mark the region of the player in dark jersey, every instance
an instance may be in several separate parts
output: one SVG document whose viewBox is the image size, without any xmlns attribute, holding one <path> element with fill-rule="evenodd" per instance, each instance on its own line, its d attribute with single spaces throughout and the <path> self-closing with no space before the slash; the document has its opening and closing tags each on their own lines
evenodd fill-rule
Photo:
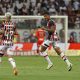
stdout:
<svg viewBox="0 0 80 80">
<path fill-rule="evenodd" d="M 16 75 L 18 74 L 15 61 L 12 57 L 13 54 L 12 49 L 14 42 L 13 44 L 14 34 L 16 34 L 16 29 L 15 25 L 11 20 L 11 13 L 7 12 L 5 15 L 5 21 L 2 23 L 1 28 L 2 36 L 2 40 L 0 48 L 0 57 L 1 57 L 5 54 L 3 53 L 7 53 L 8 59 L 13 68 L 13 72 L 15 76 Z"/>
<path fill-rule="evenodd" d="M 54 21 L 50 19 L 50 17 L 47 13 L 46 15 L 45 13 L 44 18 L 47 22 L 46 26 L 41 27 L 46 31 L 48 32 L 48 36 L 46 40 L 45 40 L 41 46 L 41 48 L 40 55 L 44 56 L 48 63 L 48 65 L 47 69 L 50 69 L 53 65 L 48 56 L 46 52 L 45 52 L 47 48 L 48 48 L 50 44 L 52 44 L 54 49 L 58 55 L 60 55 L 63 60 L 67 63 L 68 67 L 68 71 L 71 71 L 72 67 L 72 65 L 69 61 L 68 59 L 61 50 L 57 42 L 58 39 L 56 30 L 56 26 Z M 52 39 L 52 40 L 51 41 L 51 39 Z"/>
</svg>

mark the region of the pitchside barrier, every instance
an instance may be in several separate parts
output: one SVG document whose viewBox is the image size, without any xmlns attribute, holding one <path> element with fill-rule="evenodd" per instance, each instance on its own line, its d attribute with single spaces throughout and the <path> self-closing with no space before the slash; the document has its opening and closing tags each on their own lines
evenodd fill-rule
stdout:
<svg viewBox="0 0 80 80">
<path fill-rule="evenodd" d="M 69 43 L 67 44 L 67 48 L 65 48 L 65 43 L 59 43 L 59 47 L 60 47 L 62 51 L 64 51 L 67 56 L 80 56 L 80 44 L 78 43 L 79 44 L 75 43 Z M 18 52 L 20 51 L 15 50 L 15 55 L 22 55 L 20 56 L 25 55 L 27 56 L 28 54 L 28 56 L 31 55 L 39 55 L 39 53 L 37 53 L 37 43 L 25 43 L 21 44 L 18 44 L 18 45 L 23 45 L 22 50 L 23 51 Z M 45 51 L 49 54 L 47 55 L 53 56 L 57 56 L 57 55 L 52 46 L 51 44 L 48 49 Z M 17 43 L 16 45 L 17 47 Z M 20 47 L 21 46 L 19 46 L 19 47 Z"/>
<path fill-rule="evenodd" d="M 15 56 L 28 56 L 35 55 L 39 55 L 39 53 L 37 53 L 37 43 L 16 43 L 18 44 L 14 44 L 13 48 L 11 50 L 13 51 Z M 80 44 L 77 44 L 75 43 L 76 44 L 72 43 L 74 44 L 70 43 L 72 44 L 68 43 L 67 45 L 67 49 L 65 48 L 65 44 L 63 43 L 59 43 L 59 47 L 60 47 L 62 51 L 64 51 L 67 56 L 80 56 Z M 47 50 L 46 50 L 48 54 L 48 55 L 53 56 L 57 56 L 57 55 L 52 46 L 51 44 Z"/>
</svg>

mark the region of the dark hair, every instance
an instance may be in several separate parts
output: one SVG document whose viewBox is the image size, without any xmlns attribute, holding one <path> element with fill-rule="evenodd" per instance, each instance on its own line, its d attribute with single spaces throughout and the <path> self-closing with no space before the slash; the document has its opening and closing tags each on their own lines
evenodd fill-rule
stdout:
<svg viewBox="0 0 80 80">
<path fill-rule="evenodd" d="M 37 28 L 41 28 L 41 26 L 37 26 Z"/>
<path fill-rule="evenodd" d="M 48 11 L 44 11 L 42 15 L 50 15 Z"/>
</svg>

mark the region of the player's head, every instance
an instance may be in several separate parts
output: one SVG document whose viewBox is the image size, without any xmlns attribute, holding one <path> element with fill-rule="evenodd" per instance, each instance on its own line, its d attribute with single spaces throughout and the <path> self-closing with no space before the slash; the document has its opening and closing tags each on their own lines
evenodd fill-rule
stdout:
<svg viewBox="0 0 80 80">
<path fill-rule="evenodd" d="M 49 20 L 50 18 L 50 17 L 49 13 L 45 13 L 44 16 L 45 20 Z"/>
<path fill-rule="evenodd" d="M 8 13 L 5 13 L 5 17 L 7 21 L 10 21 L 11 19 L 12 14 L 10 12 L 6 12 Z"/>
</svg>

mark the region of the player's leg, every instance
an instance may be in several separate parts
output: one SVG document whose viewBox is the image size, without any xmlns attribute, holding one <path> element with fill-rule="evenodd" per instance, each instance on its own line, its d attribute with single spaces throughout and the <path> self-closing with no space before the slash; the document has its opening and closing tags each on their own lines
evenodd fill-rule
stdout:
<svg viewBox="0 0 80 80">
<path fill-rule="evenodd" d="M 38 40 L 37 43 L 37 53 L 41 52 L 40 51 L 41 46 L 44 41 L 45 40 Z"/>
<path fill-rule="evenodd" d="M 0 63 L 2 63 L 2 59 L 3 55 L 4 55 L 2 51 L 0 51 Z"/>
<path fill-rule="evenodd" d="M 2 63 L 2 58 L 4 54 L 4 52 L 5 46 L 0 46 L 0 63 Z"/>
<path fill-rule="evenodd" d="M 2 63 L 2 58 L 4 54 L 2 54 L 4 53 L 0 51 L 0 63 Z"/>
<path fill-rule="evenodd" d="M 13 59 L 12 54 L 13 56 L 13 52 L 10 47 L 9 49 L 8 47 L 7 52 L 8 60 L 12 66 L 13 67 L 13 71 L 14 75 L 17 75 L 18 73 L 15 60 Z"/>
<path fill-rule="evenodd" d="M 71 71 L 72 67 L 72 65 L 64 53 L 60 48 L 60 46 L 59 48 L 56 42 L 54 46 L 53 44 L 54 48 L 55 52 L 56 51 L 58 55 L 60 55 L 61 58 L 65 61 L 68 66 L 68 71 Z"/>
<path fill-rule="evenodd" d="M 43 42 L 43 44 L 41 46 L 40 55 L 43 56 L 48 63 L 47 69 L 50 69 L 53 65 L 53 64 L 50 59 L 46 51 L 46 49 L 47 49 L 49 45 L 49 41 L 47 41 Z"/>
<path fill-rule="evenodd" d="M 39 53 L 40 49 L 40 45 L 38 41 L 37 43 L 37 53 Z"/>
<path fill-rule="evenodd" d="M 0 63 L 2 63 L 2 58 L 4 54 L 1 52 L 0 53 Z"/>
</svg>

